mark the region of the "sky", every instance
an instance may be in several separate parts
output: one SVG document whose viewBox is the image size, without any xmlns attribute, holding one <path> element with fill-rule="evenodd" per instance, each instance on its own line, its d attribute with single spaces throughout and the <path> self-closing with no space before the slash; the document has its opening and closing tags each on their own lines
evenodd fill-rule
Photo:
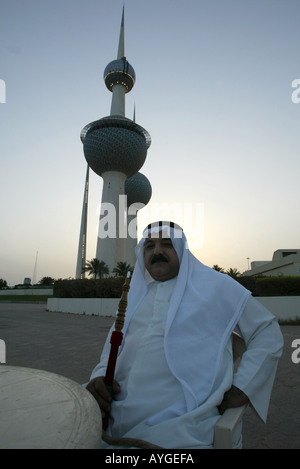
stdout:
<svg viewBox="0 0 300 469">
<path fill-rule="evenodd" d="M 86 164 L 80 139 L 81 129 L 87 124 L 110 114 L 111 95 L 103 82 L 103 73 L 107 64 L 116 58 L 122 9 L 125 4 L 125 55 L 137 74 L 135 86 L 126 96 L 126 117 L 132 119 L 135 105 L 135 121 L 148 131 L 152 140 L 142 172 L 152 184 L 152 199 L 138 214 L 139 233 L 150 222 L 166 216 L 181 224 L 187 235 L 190 248 L 197 258 L 209 266 L 217 264 L 225 269 L 236 268 L 243 273 L 252 261 L 271 260 L 274 250 L 300 248 L 299 190 L 300 160 L 299 156 L 300 80 L 299 45 L 300 41 L 300 1 L 296 0 L 114 0 L 1 0 L 0 37 L 0 196 L 1 203 L 0 276 L 10 285 L 21 284 L 26 276 L 38 282 L 42 277 L 67 278 L 75 276 Z M 99 215 L 103 179 L 91 171 L 90 180 L 87 246 L 87 260 L 95 258 Z"/>
</svg>

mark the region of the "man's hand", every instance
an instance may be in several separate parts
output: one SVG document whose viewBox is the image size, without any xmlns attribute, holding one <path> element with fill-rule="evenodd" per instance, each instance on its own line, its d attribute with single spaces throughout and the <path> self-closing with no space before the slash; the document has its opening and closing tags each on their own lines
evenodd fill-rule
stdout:
<svg viewBox="0 0 300 469">
<path fill-rule="evenodd" d="M 221 415 L 224 413 L 227 408 L 231 408 L 243 406 L 245 404 L 249 403 L 249 399 L 245 393 L 238 388 L 232 385 L 232 387 L 225 393 L 222 401 L 218 409 Z"/>
<path fill-rule="evenodd" d="M 110 412 L 111 408 L 110 404 L 112 400 L 112 398 L 104 382 L 104 376 L 94 378 L 94 379 L 89 382 L 86 388 L 94 397 L 98 403 L 99 406 L 102 412 L 102 416 Z M 112 388 L 114 394 L 118 394 L 120 391 L 120 387 L 116 380 L 115 382 L 114 380 Z"/>
</svg>

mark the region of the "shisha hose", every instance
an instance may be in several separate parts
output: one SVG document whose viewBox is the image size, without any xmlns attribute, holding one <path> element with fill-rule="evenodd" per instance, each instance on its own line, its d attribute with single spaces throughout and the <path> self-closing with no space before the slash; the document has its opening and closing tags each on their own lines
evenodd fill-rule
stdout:
<svg viewBox="0 0 300 469">
<path fill-rule="evenodd" d="M 128 292 L 130 288 L 130 271 L 128 273 L 122 288 L 122 295 L 119 304 L 117 317 L 115 323 L 115 329 L 112 333 L 110 342 L 111 346 L 106 372 L 104 380 L 106 386 L 111 396 L 113 397 L 113 389 L 112 389 L 114 378 L 115 369 L 117 358 L 119 346 L 121 345 L 123 337 L 122 329 L 124 325 L 125 315 L 126 310 L 127 306 L 127 300 Z M 108 423 L 108 414 L 105 414 L 103 421 L 103 429 L 106 430 Z"/>
</svg>

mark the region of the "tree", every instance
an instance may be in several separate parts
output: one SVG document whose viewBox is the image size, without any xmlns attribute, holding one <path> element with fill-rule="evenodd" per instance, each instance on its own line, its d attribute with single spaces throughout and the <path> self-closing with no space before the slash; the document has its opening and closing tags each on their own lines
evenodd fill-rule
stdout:
<svg viewBox="0 0 300 469">
<path fill-rule="evenodd" d="M 235 268 L 229 268 L 225 273 L 229 275 L 231 277 L 235 279 L 240 276 L 241 276 L 241 273 Z"/>
<path fill-rule="evenodd" d="M 44 277 L 38 282 L 40 285 L 47 286 L 53 285 L 55 281 L 56 280 L 50 277 L 46 276 Z"/>
<path fill-rule="evenodd" d="M 217 271 L 221 273 L 224 273 L 224 269 L 221 267 L 217 265 L 213 265 L 213 266 L 212 268 Z"/>
<path fill-rule="evenodd" d="M 121 277 L 125 277 L 127 276 L 127 272 L 132 272 L 134 268 L 125 262 L 119 261 L 121 262 L 118 262 L 116 267 L 112 270 L 116 277 L 117 276 Z"/>
<path fill-rule="evenodd" d="M 87 261 L 82 271 L 83 272 L 87 272 L 88 274 L 93 276 L 93 278 L 101 278 L 105 275 L 109 275 L 109 269 L 107 265 L 104 261 L 100 261 L 99 259 L 95 258 L 94 258 L 89 261 Z"/>
<path fill-rule="evenodd" d="M 7 286 L 7 281 L 6 280 L 0 279 L 0 289 L 8 287 Z"/>
</svg>

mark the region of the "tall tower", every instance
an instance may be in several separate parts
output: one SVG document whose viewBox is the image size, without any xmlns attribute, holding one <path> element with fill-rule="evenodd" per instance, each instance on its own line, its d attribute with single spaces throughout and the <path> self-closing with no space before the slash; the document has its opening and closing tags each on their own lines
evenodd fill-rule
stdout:
<svg viewBox="0 0 300 469">
<path fill-rule="evenodd" d="M 139 171 L 145 161 L 148 149 L 151 143 L 151 138 L 147 131 L 133 121 L 125 117 L 125 96 L 133 88 L 135 81 L 135 71 L 125 57 L 124 44 L 124 7 L 123 9 L 117 58 L 108 64 L 104 72 L 104 80 L 107 87 L 112 93 L 111 110 L 110 115 L 86 125 L 81 132 L 81 137 L 85 157 L 90 168 L 97 174 L 103 178 L 103 186 L 96 253 L 96 258 L 106 263 L 111 271 L 119 261 L 126 261 L 126 249 L 127 227 L 126 214 L 127 208 L 122 201 L 122 195 L 125 201 L 125 180 Z"/>
</svg>

